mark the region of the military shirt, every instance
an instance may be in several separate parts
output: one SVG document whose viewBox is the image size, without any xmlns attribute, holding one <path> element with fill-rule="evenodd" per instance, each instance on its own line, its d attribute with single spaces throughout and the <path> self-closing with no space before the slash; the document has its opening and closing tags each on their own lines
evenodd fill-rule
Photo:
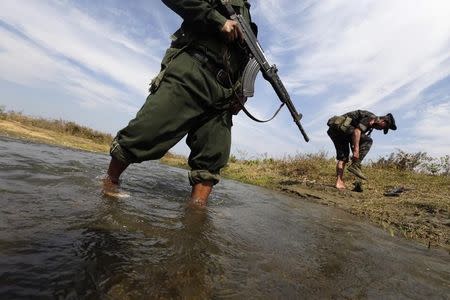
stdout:
<svg viewBox="0 0 450 300">
<path fill-rule="evenodd" d="M 200 47 L 202 46 L 206 48 L 213 59 L 219 64 L 223 63 L 224 48 L 229 51 L 229 62 L 233 72 L 243 68 L 247 60 L 246 54 L 237 41 L 229 43 L 225 40 L 224 36 L 220 31 L 224 24 L 229 17 L 225 8 L 222 4 L 220 0 L 163 0 L 161 1 L 183 18 L 183 23 L 181 27 L 187 34 L 193 37 L 194 41 L 194 46 Z M 230 0 L 230 2 L 237 13 L 242 15 L 250 24 L 251 18 L 249 10 L 250 6 L 247 0 Z"/>
<path fill-rule="evenodd" d="M 354 111 L 351 111 L 341 116 L 346 117 L 352 118 L 351 125 L 349 132 L 353 133 L 353 132 L 355 128 L 359 128 L 360 129 L 362 133 L 366 133 L 371 127 L 370 126 L 370 120 L 378 118 L 376 116 L 376 115 L 368 111 L 364 110 L 358 110 Z"/>
</svg>

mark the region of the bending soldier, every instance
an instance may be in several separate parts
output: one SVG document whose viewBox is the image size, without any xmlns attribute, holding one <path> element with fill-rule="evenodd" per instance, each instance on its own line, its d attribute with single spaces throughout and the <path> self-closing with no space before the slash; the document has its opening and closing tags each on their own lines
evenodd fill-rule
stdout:
<svg viewBox="0 0 450 300">
<path fill-rule="evenodd" d="M 356 110 L 345 114 L 341 116 L 335 116 L 329 119 L 327 123 L 329 127 L 327 133 L 333 142 L 336 149 L 336 160 L 337 158 L 336 173 L 337 177 L 336 184 L 336 188 L 341 189 L 345 189 L 345 184 L 343 180 L 343 175 L 345 164 L 349 161 L 350 147 L 353 153 L 351 165 L 347 168 L 349 172 L 362 179 L 367 179 L 361 170 L 361 162 L 369 151 L 372 145 L 373 141 L 370 135 L 373 129 L 383 130 L 386 135 L 389 129 L 395 130 L 397 129 L 393 115 L 389 112 L 387 115 L 378 117 L 369 111 L 361 110 Z"/>
<path fill-rule="evenodd" d="M 192 187 L 191 203 L 204 207 L 213 186 L 219 181 L 219 172 L 227 163 L 230 151 L 231 139 L 232 113 L 236 113 L 230 103 L 233 93 L 232 85 L 239 81 L 243 69 L 248 60 L 248 56 L 239 44 L 242 34 L 238 29 L 237 22 L 229 19 L 225 8 L 219 0 L 162 0 L 163 3 L 183 18 L 183 23 L 172 37 L 172 43 L 161 62 L 161 71 L 151 84 L 150 94 L 134 119 L 124 128 L 117 133 L 110 150 L 111 160 L 104 184 L 105 193 L 113 189 L 118 185 L 120 176 L 129 164 L 161 158 L 167 151 L 187 135 L 186 142 L 191 151 L 188 161 L 190 167 L 189 180 Z M 235 0 L 231 2 L 236 12 L 240 13 L 250 25 L 251 19 L 249 11 L 250 5 L 246 0 Z"/>
</svg>

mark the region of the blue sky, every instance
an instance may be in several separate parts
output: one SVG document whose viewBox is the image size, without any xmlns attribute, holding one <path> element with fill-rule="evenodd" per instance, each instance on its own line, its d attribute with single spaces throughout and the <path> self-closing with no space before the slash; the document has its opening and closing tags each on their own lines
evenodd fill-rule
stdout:
<svg viewBox="0 0 450 300">
<path fill-rule="evenodd" d="M 379 131 L 373 131 L 374 145 L 368 157 L 373 159 L 400 149 L 410 152 L 425 151 L 434 156 L 450 155 L 450 63 L 450 0 L 331 0 L 309 1 L 265 0 L 252 2 L 252 14 L 260 29 L 260 41 L 270 62 L 276 64 L 296 107 L 304 116 L 302 122 L 311 139 L 310 143 L 305 143 L 285 108 L 274 121 L 264 124 L 255 123 L 241 113 L 234 119 L 232 152 L 236 155 L 250 157 L 264 154 L 275 157 L 322 151 L 334 156 L 334 149 L 326 133 L 326 121 L 330 116 L 356 109 L 366 109 L 380 115 L 392 112 L 396 118 L 399 129 L 386 135 Z M 0 105 L 32 115 L 71 120 L 113 134 L 127 124 L 144 102 L 151 78 L 158 72 L 160 61 L 169 42 L 169 36 L 181 24 L 181 19 L 159 1 L 137 0 L 124 1 L 114 0 L 91 1 L 85 0 L 30 0 L 26 1 L 2 0 L 0 4 Z M 278 100 L 270 87 L 262 78 L 258 78 L 256 96 L 248 101 L 248 109 L 261 118 L 268 116 L 278 107 Z M 188 154 L 188 147 L 182 142 L 174 148 L 174 152 Z"/>
</svg>

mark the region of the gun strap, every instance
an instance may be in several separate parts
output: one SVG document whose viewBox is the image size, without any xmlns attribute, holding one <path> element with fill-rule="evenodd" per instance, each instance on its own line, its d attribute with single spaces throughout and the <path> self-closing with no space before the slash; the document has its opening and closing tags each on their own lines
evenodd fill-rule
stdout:
<svg viewBox="0 0 450 300">
<path fill-rule="evenodd" d="M 242 104 L 239 100 L 239 106 L 240 104 L 241 108 L 248 117 L 254 121 L 261 123 L 265 123 L 270 121 L 274 119 L 284 105 L 284 103 L 281 104 L 272 117 L 266 120 L 261 120 L 255 117 L 245 108 L 244 104 Z"/>
<path fill-rule="evenodd" d="M 246 108 L 244 104 L 241 100 L 242 97 L 239 96 L 233 84 L 230 76 L 228 72 L 227 76 L 231 87 L 239 105 L 242 110 L 248 117 L 254 121 L 261 123 L 265 123 L 270 121 L 274 119 L 280 111 L 281 109 L 285 104 L 284 101 L 275 112 L 271 118 L 265 120 L 261 120 L 253 116 Z"/>
<path fill-rule="evenodd" d="M 241 97 L 239 97 L 232 83 L 230 76 L 228 75 L 229 82 L 238 101 L 238 103 L 240 107 L 248 117 L 254 121 L 261 123 L 265 123 L 270 121 L 274 119 L 280 111 L 281 109 L 285 104 L 284 101 L 275 112 L 272 117 L 266 120 L 262 120 L 255 117 L 247 110 L 245 106 L 241 101 Z M 230 0 L 221 0 L 221 2 L 226 9 L 231 19 L 232 18 L 233 20 L 233 16 L 236 16 L 236 13 L 230 2 Z"/>
</svg>

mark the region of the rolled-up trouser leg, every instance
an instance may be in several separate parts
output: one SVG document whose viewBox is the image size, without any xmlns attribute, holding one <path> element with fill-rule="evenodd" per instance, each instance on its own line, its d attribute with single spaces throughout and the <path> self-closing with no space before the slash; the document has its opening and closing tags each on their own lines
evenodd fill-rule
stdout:
<svg viewBox="0 0 450 300">
<path fill-rule="evenodd" d="M 371 148 L 373 141 L 371 137 L 364 134 L 362 134 L 360 138 L 359 155 L 359 161 L 362 161 L 364 158 L 368 153 Z"/>
<path fill-rule="evenodd" d="M 210 181 L 215 185 L 219 180 L 219 175 L 220 171 L 226 164 L 229 158 L 231 143 L 231 136 L 232 116 L 229 111 L 224 111 L 219 114 L 213 115 L 205 122 L 194 128 L 188 133 L 188 137 L 186 141 L 191 150 L 188 163 L 192 169 L 189 175 L 191 185 L 204 181 Z"/>
<path fill-rule="evenodd" d="M 125 128 L 119 131 L 111 148 L 111 155 L 121 161 L 127 163 L 132 163 L 161 158 L 164 154 L 187 134 L 189 133 L 189 144 L 192 150 L 190 158 L 190 164 L 194 172 L 204 175 L 194 176 L 195 180 L 206 181 L 208 177 L 215 178 L 212 182 L 217 182 L 220 168 L 225 165 L 229 155 L 230 139 L 231 116 L 228 111 L 217 109 L 226 103 L 225 93 L 214 77 L 195 60 L 186 53 L 182 53 L 173 60 L 166 70 L 165 76 L 156 92 L 148 97 L 145 103 L 136 116 Z M 212 150 L 212 154 L 207 153 Z"/>
</svg>

